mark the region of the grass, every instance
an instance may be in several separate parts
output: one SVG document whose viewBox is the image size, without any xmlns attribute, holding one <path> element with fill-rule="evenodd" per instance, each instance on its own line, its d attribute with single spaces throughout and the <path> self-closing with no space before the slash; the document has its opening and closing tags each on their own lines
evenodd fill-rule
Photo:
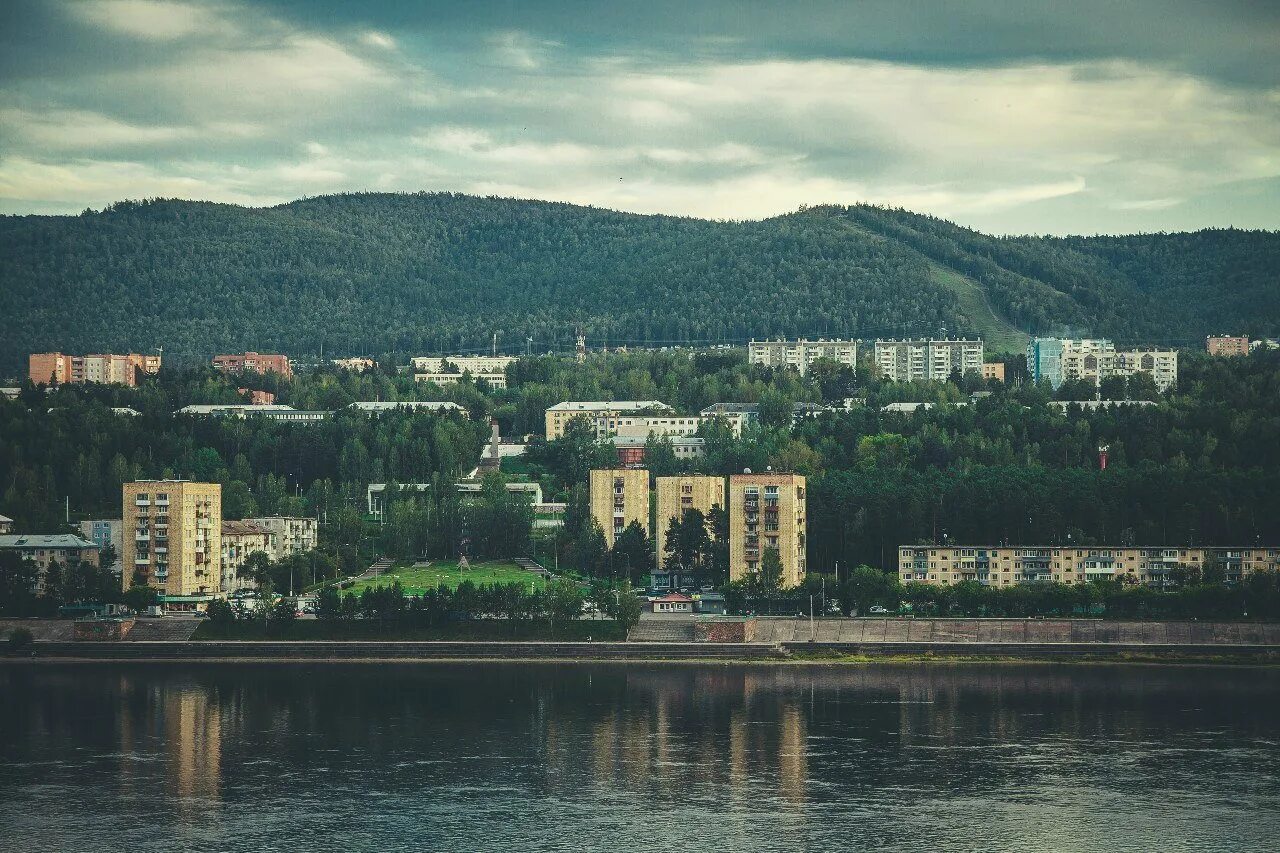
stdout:
<svg viewBox="0 0 1280 853">
<path fill-rule="evenodd" d="M 1025 351 L 1029 339 L 1028 335 L 1010 324 L 994 310 L 980 284 L 957 271 L 931 261 L 930 272 L 935 281 L 952 291 L 956 296 L 959 309 L 964 318 L 980 333 L 989 352 L 1002 352 L 1017 353 Z"/>
<path fill-rule="evenodd" d="M 243 621 L 219 625 L 204 620 L 193 635 L 192 640 L 351 640 L 418 641 L 446 640 L 459 641 L 529 641 L 552 640 L 577 641 L 623 641 L 625 633 L 617 622 L 610 620 L 582 620 L 557 623 L 553 632 L 549 621 L 513 621 L 496 619 L 448 622 L 420 627 L 404 626 L 372 620 L 357 620 L 330 622 L 318 620 L 300 620 L 283 627 L 264 628 L 261 623 Z"/>
<path fill-rule="evenodd" d="M 389 586 L 398 579 L 407 595 L 420 595 L 430 589 L 441 587 L 453 589 L 465 580 L 469 580 L 477 586 L 516 583 L 527 585 L 532 583 L 535 589 L 541 589 L 544 584 L 542 577 L 524 570 L 512 563 L 501 561 L 473 564 L 465 571 L 460 570 L 457 561 L 436 561 L 426 568 L 417 568 L 407 565 L 394 567 L 374 580 L 361 581 L 341 591 L 345 595 L 348 591 L 358 595 L 366 588 Z"/>
</svg>

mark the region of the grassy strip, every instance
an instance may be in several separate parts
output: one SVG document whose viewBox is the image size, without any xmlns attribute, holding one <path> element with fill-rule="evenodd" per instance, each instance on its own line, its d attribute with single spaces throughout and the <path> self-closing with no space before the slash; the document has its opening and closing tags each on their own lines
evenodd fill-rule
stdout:
<svg viewBox="0 0 1280 853">
<path fill-rule="evenodd" d="M 433 626 L 413 627 L 370 620 L 336 621 L 302 620 L 285 625 L 264 626 L 257 621 L 240 621 L 225 625 L 203 622 L 192 636 L 194 640 L 355 640 L 404 641 L 533 641 L 552 640 L 575 641 L 620 641 L 626 638 L 619 624 L 611 620 L 586 620 L 557 623 L 554 628 L 546 621 L 475 620 L 443 623 Z"/>
<path fill-rule="evenodd" d="M 394 568 L 376 579 L 361 582 L 341 591 L 344 595 L 349 592 L 359 595 L 363 589 L 390 586 L 398 579 L 407 595 L 421 595 L 429 589 L 440 587 L 453 589 L 464 581 L 470 581 L 477 586 L 517 583 L 527 586 L 532 584 L 534 589 L 541 589 L 544 584 L 541 576 L 524 570 L 512 563 L 500 562 L 473 564 L 465 571 L 460 570 L 457 561 L 438 561 L 425 568 L 415 569 L 411 567 Z"/>
</svg>

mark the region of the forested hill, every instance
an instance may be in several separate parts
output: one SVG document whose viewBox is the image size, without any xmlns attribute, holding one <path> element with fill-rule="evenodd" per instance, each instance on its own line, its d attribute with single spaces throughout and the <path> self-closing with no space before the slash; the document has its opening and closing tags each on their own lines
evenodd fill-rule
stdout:
<svg viewBox="0 0 1280 853">
<path fill-rule="evenodd" d="M 0 217 L 0 372 L 20 372 L 28 351 L 139 351 L 164 346 L 166 357 L 187 360 L 243 349 L 334 354 L 454 351 L 487 347 L 495 330 L 504 349 L 523 353 L 528 336 L 535 351 L 571 346 L 574 325 L 583 325 L 593 345 L 741 340 L 772 335 L 891 336 L 949 333 L 981 334 L 999 348 L 1018 349 L 1029 332 L 1089 332 L 1127 341 L 1191 343 L 1207 333 L 1230 330 L 1274 334 L 1280 327 L 1280 233 L 1229 230 L 1103 238 L 994 238 L 934 218 L 879 207 L 817 207 L 755 223 L 627 214 L 564 204 L 439 194 L 356 194 L 314 198 L 266 209 L 187 201 L 124 202 L 78 216 Z"/>
</svg>

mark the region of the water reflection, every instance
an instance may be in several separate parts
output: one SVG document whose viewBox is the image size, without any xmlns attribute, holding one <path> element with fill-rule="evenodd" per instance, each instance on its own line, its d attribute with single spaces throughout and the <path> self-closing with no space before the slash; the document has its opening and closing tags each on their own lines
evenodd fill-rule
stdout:
<svg viewBox="0 0 1280 853">
<path fill-rule="evenodd" d="M 261 849 L 286 836 L 300 846 L 395 846 L 413 835 L 415 849 L 554 848 L 572 836 L 574 849 L 662 848 L 694 838 L 706 849 L 736 849 L 767 836 L 783 846 L 847 846 L 854 842 L 915 849 L 919 843 L 998 849 L 1116 849 L 1116 828 L 1165 849 L 1230 849 L 1262 841 L 1280 829 L 1278 755 L 1280 674 L 1271 669 L 989 665 L 836 667 L 669 665 L 116 665 L 0 665 L 0 824 L 13 828 L 23 850 L 89 847 L 104 832 L 139 849 L 162 849 L 176 837 L 188 849 Z"/>
</svg>

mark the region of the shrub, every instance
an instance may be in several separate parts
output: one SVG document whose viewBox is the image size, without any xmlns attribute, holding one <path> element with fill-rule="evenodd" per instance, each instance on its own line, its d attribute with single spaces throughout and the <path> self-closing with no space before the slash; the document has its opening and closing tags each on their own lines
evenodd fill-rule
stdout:
<svg viewBox="0 0 1280 853">
<path fill-rule="evenodd" d="M 34 637 L 31 631 L 26 628 L 19 627 L 11 631 L 7 639 L 8 647 L 11 652 L 19 652 L 31 646 L 34 642 Z"/>
</svg>

